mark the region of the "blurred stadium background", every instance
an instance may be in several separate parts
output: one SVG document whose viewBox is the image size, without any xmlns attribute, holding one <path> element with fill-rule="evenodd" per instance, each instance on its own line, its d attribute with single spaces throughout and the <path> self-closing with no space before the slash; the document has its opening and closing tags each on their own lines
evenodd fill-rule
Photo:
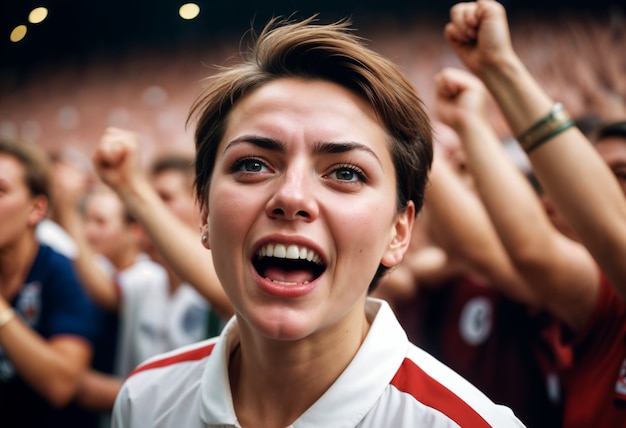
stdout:
<svg viewBox="0 0 626 428">
<path fill-rule="evenodd" d="M 199 12 L 194 19 L 182 19 L 178 10 L 186 1 L 111 0 L 106 2 L 58 0 L 3 0 L 0 10 L 0 135 L 40 144 L 50 151 L 68 149 L 89 155 L 107 125 L 131 128 L 142 135 L 146 160 L 161 151 L 193 151 L 192 131 L 184 128 L 189 107 L 205 76 L 211 74 L 213 65 L 223 63 L 238 52 L 243 33 L 252 26 L 258 30 L 272 15 L 306 17 L 318 12 L 321 23 L 350 16 L 360 34 L 375 48 L 404 68 L 428 105 L 432 97 L 432 77 L 443 66 L 460 66 L 443 41 L 442 32 L 452 1 L 396 0 L 329 1 L 233 0 L 225 2 L 198 0 Z M 569 1 L 541 0 L 507 0 L 502 2 L 507 8 L 516 47 L 533 72 L 554 97 L 562 101 L 577 116 L 592 112 L 604 118 L 626 116 L 626 7 L 621 0 Z M 29 12 L 38 7 L 45 7 L 48 13 L 40 23 L 29 23 Z M 493 119 L 503 138 L 507 138 L 507 128 L 496 115 Z M 20 41 L 10 41 L 22 35 L 13 31 L 20 25 L 26 32 Z"/>
</svg>

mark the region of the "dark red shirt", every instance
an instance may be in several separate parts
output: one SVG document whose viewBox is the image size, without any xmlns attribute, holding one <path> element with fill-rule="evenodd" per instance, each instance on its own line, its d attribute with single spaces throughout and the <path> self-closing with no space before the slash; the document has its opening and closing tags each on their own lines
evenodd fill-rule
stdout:
<svg viewBox="0 0 626 428">
<path fill-rule="evenodd" d="M 574 364 L 565 377 L 566 398 L 564 422 L 563 426 L 568 428 L 599 427 L 621 428 L 626 427 L 626 304 L 618 296 L 606 278 L 602 275 L 599 295 L 592 315 L 585 329 L 577 335 L 572 344 L 574 351 Z"/>
<path fill-rule="evenodd" d="M 560 346 L 560 326 L 553 318 L 544 313 L 540 314 L 531 312 L 527 306 L 510 299 L 488 285 L 466 278 L 458 278 L 435 287 L 421 287 L 414 301 L 404 303 L 397 308 L 397 314 L 411 341 L 436 357 L 470 381 L 494 401 L 509 406 L 520 420 L 529 428 L 552 428 L 561 426 L 562 414 L 562 398 L 558 373 L 571 357 L 566 348 Z"/>
</svg>

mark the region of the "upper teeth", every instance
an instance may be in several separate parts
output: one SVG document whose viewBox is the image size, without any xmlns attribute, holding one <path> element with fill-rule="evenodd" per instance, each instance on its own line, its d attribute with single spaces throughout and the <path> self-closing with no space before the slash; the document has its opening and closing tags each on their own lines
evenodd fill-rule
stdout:
<svg viewBox="0 0 626 428">
<path fill-rule="evenodd" d="M 257 253 L 259 257 L 270 257 L 292 259 L 305 259 L 313 262 L 317 264 L 321 264 L 321 257 L 312 250 L 303 246 L 278 244 L 267 244 L 260 248 Z"/>
</svg>

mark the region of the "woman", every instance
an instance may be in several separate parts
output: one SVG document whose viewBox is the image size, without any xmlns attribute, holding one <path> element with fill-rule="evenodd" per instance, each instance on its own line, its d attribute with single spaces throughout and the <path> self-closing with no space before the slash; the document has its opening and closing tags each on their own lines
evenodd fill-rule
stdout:
<svg viewBox="0 0 626 428">
<path fill-rule="evenodd" d="M 400 427 L 431 426 L 521 426 L 509 409 L 496 405 L 458 375 L 410 343 L 386 302 L 366 297 L 386 270 L 399 264 L 409 244 L 414 217 L 421 206 L 432 153 L 430 123 L 412 86 L 394 65 L 361 44 L 344 23 L 317 26 L 311 19 L 296 23 L 272 22 L 260 35 L 248 60 L 215 75 L 208 90 L 193 107 L 198 121 L 196 133 L 196 189 L 201 208 L 203 244 L 211 249 L 215 270 L 236 312 L 220 337 L 150 360 L 130 375 L 116 401 L 113 426 L 190 427 L 213 426 L 260 427 L 310 426 Z M 114 183 L 116 171 L 127 159 L 132 141 L 113 131 L 105 137 L 94 158 L 101 175 Z"/>
</svg>

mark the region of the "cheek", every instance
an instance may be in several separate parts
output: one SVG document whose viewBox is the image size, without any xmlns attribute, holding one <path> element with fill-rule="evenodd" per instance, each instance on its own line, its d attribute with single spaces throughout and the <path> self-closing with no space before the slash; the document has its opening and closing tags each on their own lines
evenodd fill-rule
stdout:
<svg viewBox="0 0 626 428">
<path fill-rule="evenodd" d="M 349 216 L 342 218 L 333 232 L 338 240 L 338 245 L 341 245 L 348 249 L 362 259 L 367 258 L 368 261 L 363 260 L 362 266 L 369 262 L 377 267 L 389 241 L 392 215 L 391 211 L 385 208 L 381 208 L 376 204 L 367 204 L 360 208 L 351 210 Z"/>
<path fill-rule="evenodd" d="M 230 191 L 219 189 L 212 189 L 209 199 L 209 205 L 210 209 L 208 217 L 208 233 L 211 247 L 214 251 L 217 248 L 227 246 L 235 240 L 235 238 L 244 234 L 247 228 L 249 221 L 249 217 L 257 217 L 257 211 L 252 209 L 250 202 L 250 197 L 244 198 L 237 192 Z"/>
<path fill-rule="evenodd" d="M 7 233 L 11 233 L 18 230 L 25 226 L 27 222 L 27 210 L 21 204 L 7 203 L 2 203 L 0 206 L 0 221 L 2 229 Z"/>
</svg>

